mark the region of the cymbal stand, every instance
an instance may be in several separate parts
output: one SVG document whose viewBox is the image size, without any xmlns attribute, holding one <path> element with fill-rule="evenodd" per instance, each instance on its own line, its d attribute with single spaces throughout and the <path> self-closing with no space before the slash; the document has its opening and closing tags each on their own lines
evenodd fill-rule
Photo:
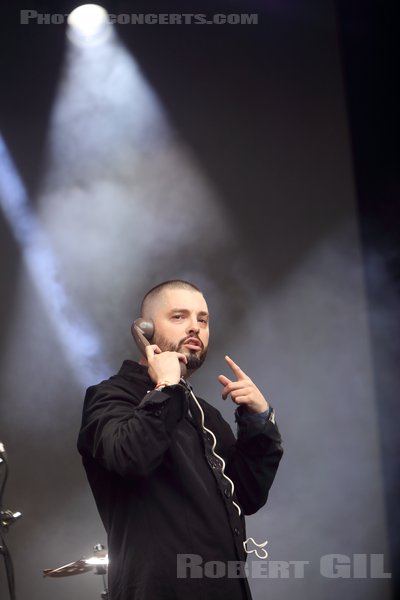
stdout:
<svg viewBox="0 0 400 600">
<path fill-rule="evenodd" d="M 7 576 L 7 580 L 10 600 L 16 600 L 15 589 L 14 569 L 10 553 L 6 544 L 4 536 L 8 529 L 18 518 L 22 516 L 20 512 L 14 512 L 10 510 L 3 510 L 3 497 L 8 475 L 8 464 L 7 457 L 4 445 L 0 441 L 0 468 L 4 467 L 4 473 L 2 482 L 0 488 L 0 554 L 3 558 Z"/>
<path fill-rule="evenodd" d="M 95 570 L 95 574 L 103 575 L 102 576 L 102 577 L 104 588 L 103 592 L 101 594 L 101 599 L 104 600 L 108 600 L 109 596 L 107 584 L 107 577 L 106 579 L 107 571 L 107 567 L 103 565 L 97 565 Z M 104 553 L 105 549 L 105 547 L 101 544 L 96 544 L 94 547 L 94 554 L 99 553 Z"/>
</svg>

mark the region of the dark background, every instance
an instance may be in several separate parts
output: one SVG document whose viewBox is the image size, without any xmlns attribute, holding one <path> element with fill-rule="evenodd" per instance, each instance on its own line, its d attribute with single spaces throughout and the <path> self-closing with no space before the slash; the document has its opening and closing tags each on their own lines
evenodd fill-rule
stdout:
<svg viewBox="0 0 400 600">
<path fill-rule="evenodd" d="M 347 128 L 354 188 L 348 192 L 356 199 L 372 356 L 376 404 L 393 585 L 398 587 L 399 529 L 399 443 L 397 434 L 400 343 L 399 314 L 398 127 L 397 100 L 394 89 L 397 70 L 394 14 L 390 3 L 354 2 L 209 2 L 201 0 L 189 12 L 260 12 L 260 26 L 236 28 L 154 27 L 118 28 L 118 33 L 154 88 L 173 123 L 219 192 L 232 221 L 232 227 L 247 243 L 234 246 L 239 253 L 245 248 L 246 264 L 259 296 L 279 290 L 299 263 L 351 215 L 354 208 L 346 195 L 341 194 L 339 154 L 343 146 L 342 132 L 334 129 L 335 117 Z M 42 177 L 46 167 L 45 145 L 50 112 L 57 90 L 65 48 L 64 27 L 20 26 L 18 3 L 4 3 L 1 8 L 1 63 L 0 129 L 34 204 L 38 202 Z M 11 472 L 6 504 L 22 510 L 21 491 L 38 499 L 53 486 L 33 457 L 48 444 L 53 450 L 53 460 L 59 463 L 65 477 L 74 481 L 76 465 L 68 466 L 61 447 L 75 436 L 75 430 L 53 427 L 45 443 L 36 437 L 15 440 L 11 426 L 14 420 L 4 413 L 0 415 L 0 435 L 9 449 Z M 0 305 L 1 338 L 0 351 L 6 356 L 9 331 L 16 301 L 20 253 L 6 222 L 0 219 L 2 298 Z M 188 2 L 103 2 L 109 12 L 188 12 Z M 202 259 L 210 279 L 224 288 L 227 296 L 236 289 L 236 277 L 205 255 Z M 13 465 L 23 449 L 32 459 L 33 472 L 16 485 Z M 58 565 L 73 559 L 73 539 L 60 539 L 53 530 L 52 539 L 59 543 L 60 556 L 47 556 Z M 67 12 L 80 3 L 30 3 L 37 11 Z M 244 318 L 247 296 L 238 294 L 231 303 L 229 315 Z M 8 536 L 12 553 L 17 553 L 12 540 L 30 518 L 16 524 Z M 64 490 L 52 490 L 52 498 L 61 508 L 67 501 Z M 330 47 L 334 30 L 341 68 L 339 72 Z M 46 516 L 37 509 L 42 521 L 40 538 L 45 546 Z M 319 129 L 326 131 L 329 145 L 320 147 Z M 17 561 L 17 580 L 24 580 L 24 565 Z M 300 183 L 312 174 L 314 187 L 308 188 Z M 0 398 L 5 411 L 13 410 L 7 398 Z M 321 203 L 323 189 L 329 189 L 332 197 Z M 342 101 L 346 111 L 338 116 L 335 111 Z M 325 158 L 318 166 L 312 162 L 319 153 Z M 76 511 L 78 520 L 83 506 L 90 506 L 85 499 Z M 338 164 L 334 179 L 328 165 Z M 150 284 L 159 272 L 155 269 L 148 278 Z M 15 371 L 28 369 L 23 361 Z M 326 115 L 333 114 L 331 129 Z"/>
</svg>

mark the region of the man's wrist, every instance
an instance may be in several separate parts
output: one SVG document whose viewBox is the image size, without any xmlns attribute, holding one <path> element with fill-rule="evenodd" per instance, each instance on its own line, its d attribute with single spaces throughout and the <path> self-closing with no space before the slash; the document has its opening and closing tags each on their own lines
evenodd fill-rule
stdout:
<svg viewBox="0 0 400 600">
<path fill-rule="evenodd" d="M 174 384 L 167 380 L 164 380 L 159 382 L 155 385 L 154 390 L 158 390 L 159 391 L 163 389 L 163 388 Z"/>
<path fill-rule="evenodd" d="M 269 404 L 265 401 L 260 407 L 259 403 L 256 407 L 253 406 L 245 405 L 247 412 L 253 414 L 262 414 L 267 413 L 267 411 L 271 408 Z"/>
<path fill-rule="evenodd" d="M 263 422 L 270 421 L 275 425 L 275 412 L 272 406 L 268 403 L 268 407 L 265 411 L 259 412 L 250 411 L 247 407 L 243 407 L 243 409 L 239 411 L 240 416 L 244 419 L 250 421 L 257 422 Z"/>
<path fill-rule="evenodd" d="M 165 387 L 169 387 L 179 385 L 180 383 L 180 378 L 179 380 L 175 380 L 175 378 L 170 378 L 172 379 L 160 379 L 156 384 L 154 388 L 155 390 L 159 390 Z"/>
</svg>

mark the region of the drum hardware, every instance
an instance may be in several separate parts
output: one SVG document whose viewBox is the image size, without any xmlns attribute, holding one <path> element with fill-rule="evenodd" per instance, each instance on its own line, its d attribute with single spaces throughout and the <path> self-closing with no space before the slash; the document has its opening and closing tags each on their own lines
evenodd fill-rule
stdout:
<svg viewBox="0 0 400 600">
<path fill-rule="evenodd" d="M 3 509 L 3 498 L 8 476 L 9 470 L 7 454 L 4 444 L 0 442 L 0 470 L 2 479 L 0 485 L 0 555 L 3 559 L 6 572 L 8 588 L 10 600 L 15 600 L 16 596 L 15 591 L 15 584 L 14 571 L 12 559 L 5 540 L 5 535 L 8 531 L 9 527 L 18 519 L 22 516 L 21 512 Z"/>
<path fill-rule="evenodd" d="M 107 552 L 102 544 L 96 544 L 93 549 L 95 554 L 89 558 L 82 558 L 62 566 L 50 569 L 44 569 L 42 572 L 44 577 L 62 577 L 76 575 L 93 571 L 96 574 L 101 575 L 103 581 L 104 589 L 101 595 L 102 600 L 108 600 L 108 591 L 106 578 L 108 563 L 108 556 Z"/>
</svg>

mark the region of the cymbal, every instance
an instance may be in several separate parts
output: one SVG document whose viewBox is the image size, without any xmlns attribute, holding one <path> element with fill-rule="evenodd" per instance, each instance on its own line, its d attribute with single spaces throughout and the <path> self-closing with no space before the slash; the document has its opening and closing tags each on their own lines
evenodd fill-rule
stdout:
<svg viewBox="0 0 400 600">
<path fill-rule="evenodd" d="M 108 561 L 108 555 L 106 554 L 100 555 L 100 553 L 88 559 L 83 558 L 59 567 L 51 569 L 45 569 L 42 571 L 44 577 L 62 577 L 76 575 L 96 570 L 98 574 L 105 574 L 107 569 Z"/>
</svg>

